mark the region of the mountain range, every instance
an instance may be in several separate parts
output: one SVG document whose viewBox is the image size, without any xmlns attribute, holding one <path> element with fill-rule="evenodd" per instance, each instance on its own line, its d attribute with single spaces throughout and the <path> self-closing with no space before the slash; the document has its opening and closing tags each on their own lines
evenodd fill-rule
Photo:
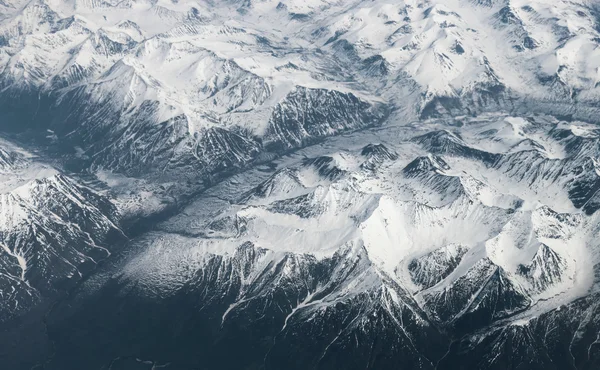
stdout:
<svg viewBox="0 0 600 370">
<path fill-rule="evenodd" d="M 498 369 L 597 369 L 600 362 L 600 7 L 595 0 L 281 0 L 0 0 L 0 319 L 0 358 L 6 369 Z"/>
</svg>

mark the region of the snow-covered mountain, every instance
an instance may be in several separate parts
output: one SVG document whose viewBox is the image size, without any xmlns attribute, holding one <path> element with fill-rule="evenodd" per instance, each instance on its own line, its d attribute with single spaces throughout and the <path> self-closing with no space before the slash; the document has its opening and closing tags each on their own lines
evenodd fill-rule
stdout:
<svg viewBox="0 0 600 370">
<path fill-rule="evenodd" d="M 132 174 L 192 168 L 194 172 L 244 166 L 257 158 L 259 151 L 279 151 L 304 145 L 315 139 L 345 131 L 379 124 L 393 108 L 397 119 L 467 114 L 490 110 L 541 111 L 595 118 L 598 93 L 597 9 L 591 1 L 550 4 L 543 1 L 504 1 L 476 3 L 465 0 L 388 2 L 384 1 L 247 2 L 139 1 L 112 2 L 78 1 L 57 2 L 40 0 L 5 2 L 0 33 L 0 90 L 4 106 L 17 107 L 4 113 L 8 124 L 19 130 L 40 126 L 53 131 L 63 146 L 83 148 L 86 160 L 96 167 L 115 169 Z M 202 151 L 211 146 L 209 156 Z"/>
<path fill-rule="evenodd" d="M 585 144 L 572 149 L 568 134 L 599 143 L 582 122 L 565 123 L 552 117 L 531 116 L 527 119 L 501 115 L 464 119 L 462 127 L 450 127 L 444 122 L 413 126 L 391 125 L 332 138 L 323 145 L 311 146 L 268 164 L 245 171 L 206 191 L 183 210 L 135 241 L 96 275 L 75 289 L 74 298 L 58 304 L 47 320 L 57 348 L 49 367 L 112 363 L 125 368 L 140 363 L 186 368 L 237 368 L 251 364 L 260 368 L 394 368 L 401 362 L 409 368 L 452 369 L 459 365 L 491 369 L 526 368 L 594 368 L 599 358 L 596 344 L 599 251 L 599 213 L 589 206 L 595 197 L 595 190 L 573 192 L 573 184 L 598 175 L 593 168 L 584 169 L 594 149 Z M 78 342 L 78 332 L 90 333 L 84 344 Z M 233 346 L 239 349 L 239 356 L 227 356 Z"/>
<path fill-rule="evenodd" d="M 67 289 L 79 280 L 102 260 L 110 255 L 108 242 L 115 242 L 123 237 L 118 225 L 119 216 L 117 208 L 107 199 L 37 159 L 32 155 L 7 142 L 2 142 L 4 149 L 0 153 L 3 161 L 0 175 L 2 190 L 0 197 L 0 289 L 3 298 L 0 307 L 0 322 L 30 310 L 47 298 Z"/>
<path fill-rule="evenodd" d="M 0 135 L 0 183 L 0 357 L 9 368 L 89 369 L 243 369 L 459 369 L 594 369 L 600 366 L 600 316 L 597 301 L 600 296 L 600 119 L 600 6 L 593 0 L 555 1 L 533 0 L 281 0 L 176 1 L 172 0 L 0 0 Z"/>
</svg>

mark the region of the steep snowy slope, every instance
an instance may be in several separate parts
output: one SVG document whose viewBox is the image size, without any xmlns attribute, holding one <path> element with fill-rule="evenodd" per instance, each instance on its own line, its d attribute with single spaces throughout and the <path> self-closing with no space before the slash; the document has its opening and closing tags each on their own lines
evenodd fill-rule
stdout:
<svg viewBox="0 0 600 370">
<path fill-rule="evenodd" d="M 0 307 L 0 321 L 4 322 L 15 315 L 23 313 L 76 282 L 110 254 L 104 242 L 113 242 L 122 237 L 117 224 L 119 216 L 116 208 L 110 201 L 46 165 L 39 162 L 30 154 L 19 149 L 7 142 L 3 142 L 2 157 L 2 193 L 0 197 L 0 289 L 2 296 Z"/>
</svg>

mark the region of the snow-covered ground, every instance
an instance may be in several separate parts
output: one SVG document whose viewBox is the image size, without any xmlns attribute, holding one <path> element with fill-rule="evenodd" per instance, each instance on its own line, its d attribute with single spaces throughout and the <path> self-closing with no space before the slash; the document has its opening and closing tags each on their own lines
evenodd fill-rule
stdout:
<svg viewBox="0 0 600 370">
<path fill-rule="evenodd" d="M 61 284 L 73 284 L 110 255 L 109 263 L 78 290 L 86 300 L 110 286 L 117 302 L 125 296 L 162 302 L 193 295 L 199 312 L 210 309 L 218 330 L 261 322 L 259 343 L 272 342 L 263 360 L 265 368 L 272 349 L 307 348 L 318 357 L 300 356 L 315 368 L 341 353 L 361 357 L 367 369 L 378 361 L 434 370 L 463 353 L 450 346 L 459 337 L 480 368 L 502 368 L 504 349 L 516 342 L 514 367 L 529 365 L 530 349 L 548 346 L 556 325 L 572 312 L 556 347 L 567 347 L 574 366 L 596 363 L 600 316 L 592 302 L 598 295 L 600 260 L 600 115 L 600 8 L 594 0 L 553 1 L 545 0 L 224 0 L 0 0 L 0 130 L 36 148 L 35 155 L 8 141 L 0 141 L 0 319 L 31 307 Z M 132 241 L 116 257 L 104 243 L 113 237 L 121 242 L 121 224 L 137 225 L 163 220 Z M 559 364 L 551 349 L 533 356 L 536 365 Z M 309 333 L 309 344 L 296 342 L 301 333 Z M 344 368 L 345 363 L 332 361 L 328 368 Z M 585 345 L 585 357 L 572 349 Z M 451 348 L 434 349 L 436 340 Z"/>
</svg>

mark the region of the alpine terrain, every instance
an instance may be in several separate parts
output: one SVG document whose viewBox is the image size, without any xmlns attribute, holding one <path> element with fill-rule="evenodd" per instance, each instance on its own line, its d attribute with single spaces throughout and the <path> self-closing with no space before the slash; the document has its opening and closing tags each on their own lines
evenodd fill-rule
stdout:
<svg viewBox="0 0 600 370">
<path fill-rule="evenodd" d="M 0 368 L 11 370 L 175 370 L 282 369 L 575 370 L 600 369 L 600 1 L 591 0 L 0 0 Z"/>
</svg>

